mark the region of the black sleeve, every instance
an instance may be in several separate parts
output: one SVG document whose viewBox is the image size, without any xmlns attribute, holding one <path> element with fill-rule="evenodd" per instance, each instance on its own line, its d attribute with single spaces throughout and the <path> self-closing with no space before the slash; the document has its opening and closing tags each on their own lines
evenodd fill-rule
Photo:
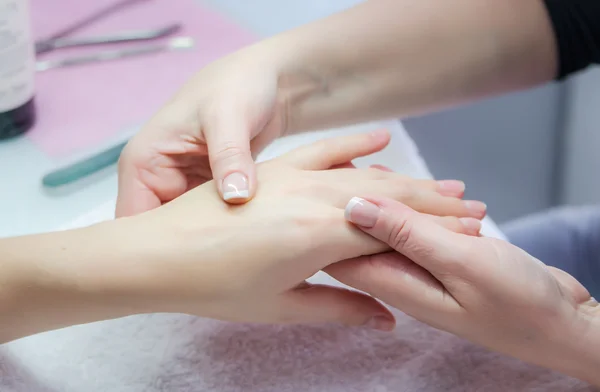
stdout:
<svg viewBox="0 0 600 392">
<path fill-rule="evenodd" d="M 595 63 L 600 63 L 600 0 L 544 0 L 554 29 L 557 45 L 559 66 L 557 79 L 560 80 L 573 73 L 581 70 Z"/>
</svg>

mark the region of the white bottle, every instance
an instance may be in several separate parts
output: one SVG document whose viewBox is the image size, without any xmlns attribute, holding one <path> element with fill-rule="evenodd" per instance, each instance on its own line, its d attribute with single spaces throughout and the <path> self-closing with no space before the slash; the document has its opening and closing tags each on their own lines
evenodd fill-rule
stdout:
<svg viewBox="0 0 600 392">
<path fill-rule="evenodd" d="M 35 122 L 34 87 L 35 63 L 35 52 L 31 27 L 30 8 L 29 0 L 0 0 L 0 140 L 21 134 L 31 128 Z"/>
</svg>

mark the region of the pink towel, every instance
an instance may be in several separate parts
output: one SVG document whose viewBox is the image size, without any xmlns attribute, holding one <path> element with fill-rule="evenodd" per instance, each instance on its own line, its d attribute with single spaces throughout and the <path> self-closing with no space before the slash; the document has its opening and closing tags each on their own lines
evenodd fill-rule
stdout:
<svg viewBox="0 0 600 392">
<path fill-rule="evenodd" d="M 4 392 L 73 392 L 78 391 L 169 392 L 309 392 L 313 391 L 334 392 L 462 392 L 467 391 L 498 392 L 521 391 L 542 392 L 591 391 L 595 389 L 579 381 L 493 353 L 448 334 L 440 332 L 396 312 L 399 325 L 393 335 L 360 328 L 348 328 L 333 326 L 258 326 L 229 324 L 187 316 L 159 314 L 133 317 L 95 325 L 69 329 L 69 334 L 59 331 L 31 338 L 0 348 L 0 390 Z"/>
</svg>

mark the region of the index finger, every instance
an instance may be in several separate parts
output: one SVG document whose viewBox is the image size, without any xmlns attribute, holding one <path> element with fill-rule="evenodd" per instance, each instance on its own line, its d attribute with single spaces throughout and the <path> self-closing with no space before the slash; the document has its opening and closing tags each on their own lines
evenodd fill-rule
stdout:
<svg viewBox="0 0 600 392">
<path fill-rule="evenodd" d="M 389 144 L 390 138 L 390 133 L 386 130 L 376 130 L 378 131 L 325 139 L 309 145 L 298 148 L 276 159 L 298 169 L 311 170 L 325 170 L 337 165 L 346 164 L 354 159 L 375 153 L 385 148 Z"/>
<path fill-rule="evenodd" d="M 159 197 L 142 182 L 138 176 L 138 170 L 135 166 L 129 159 L 128 155 L 122 155 L 119 160 L 118 169 L 118 193 L 115 214 L 117 218 L 136 215 L 153 209 L 161 206 L 161 201 Z"/>
</svg>

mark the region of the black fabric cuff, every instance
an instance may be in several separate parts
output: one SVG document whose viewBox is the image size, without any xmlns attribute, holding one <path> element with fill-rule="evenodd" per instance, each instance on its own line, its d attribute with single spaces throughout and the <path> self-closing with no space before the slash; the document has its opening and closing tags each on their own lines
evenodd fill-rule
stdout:
<svg viewBox="0 0 600 392">
<path fill-rule="evenodd" d="M 558 71 L 557 80 L 561 80 L 571 74 L 581 70 L 594 63 L 600 63 L 600 0 L 544 0 L 552 23 L 556 39 L 558 55 Z"/>
</svg>

